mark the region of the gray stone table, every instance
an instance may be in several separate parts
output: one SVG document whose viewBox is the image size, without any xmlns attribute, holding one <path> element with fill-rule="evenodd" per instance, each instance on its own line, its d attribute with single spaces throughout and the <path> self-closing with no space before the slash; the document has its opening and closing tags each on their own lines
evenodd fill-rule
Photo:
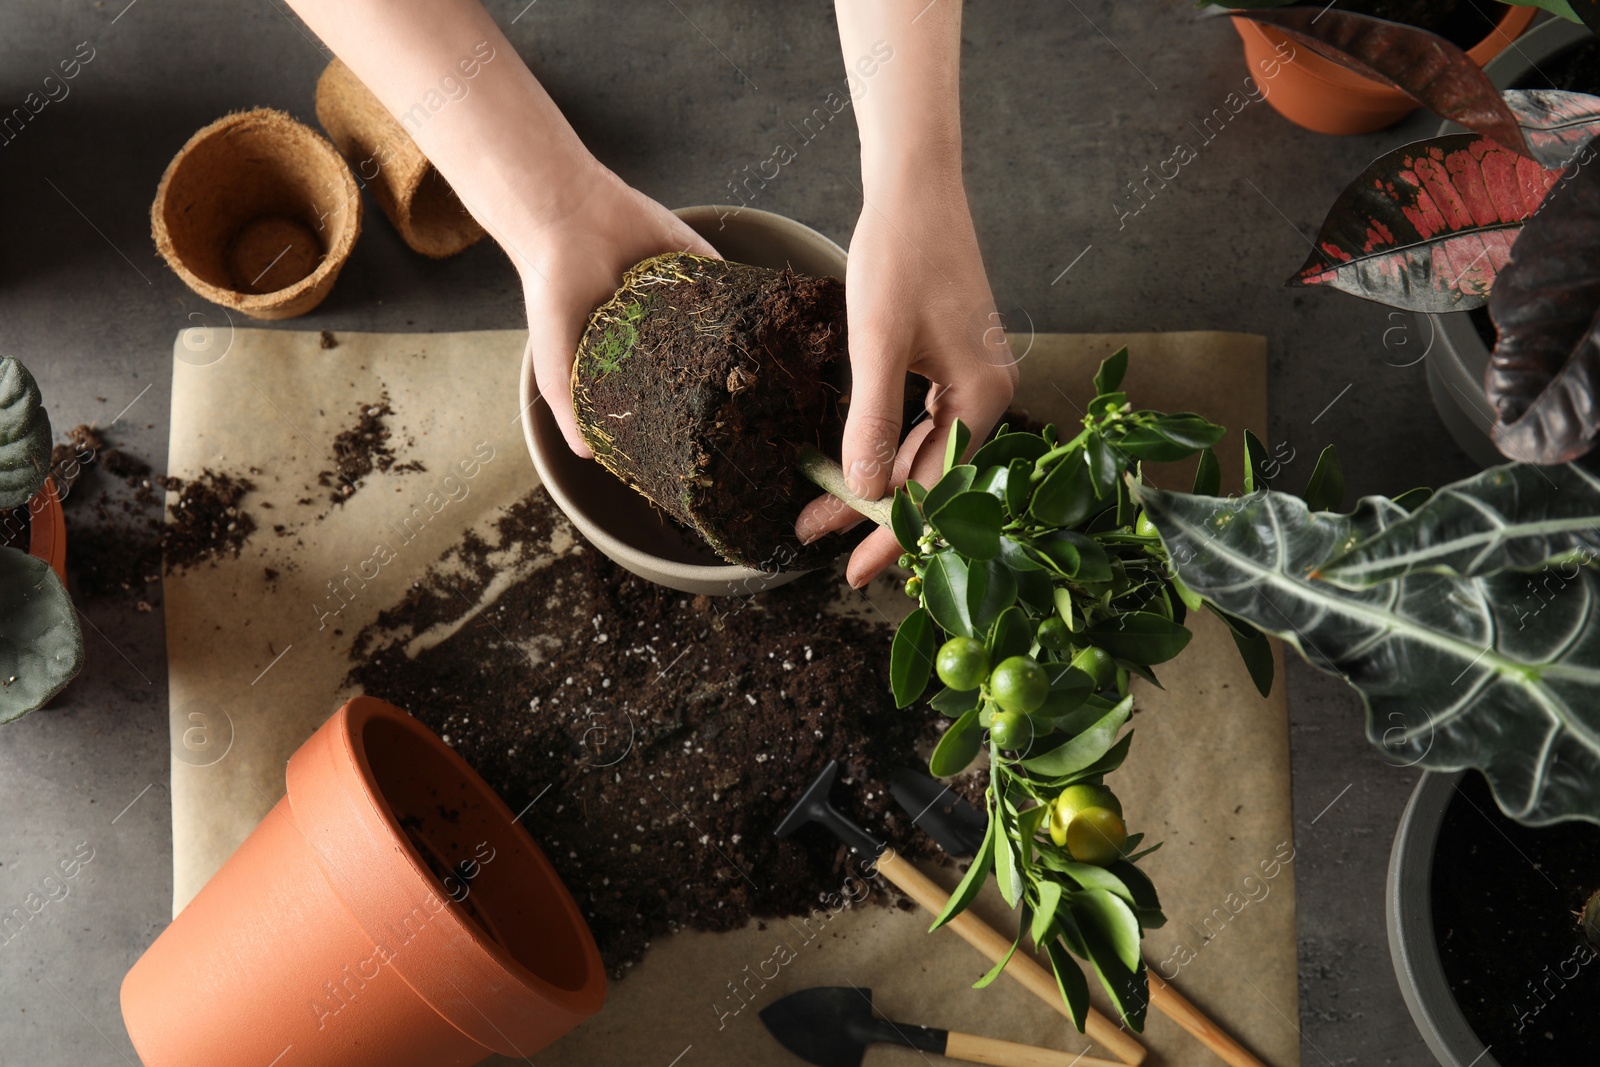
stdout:
<svg viewBox="0 0 1600 1067">
<path fill-rule="evenodd" d="M 1253 101 L 1136 215 L 1120 218 L 1127 183 L 1154 167 L 1245 79 L 1237 37 L 1225 20 L 1198 17 L 1187 1 L 1042 0 L 969 6 L 963 72 L 968 187 L 997 298 L 1012 328 L 1071 331 L 1222 329 L 1265 333 L 1271 350 L 1271 447 L 1295 452 L 1284 479 L 1298 486 L 1324 442 L 1340 446 L 1353 495 L 1445 482 L 1470 470 L 1430 410 L 1422 365 L 1404 366 L 1386 309 L 1337 294 L 1283 289 L 1334 194 L 1375 154 L 1429 131 L 1425 117 L 1375 136 L 1335 140 L 1297 129 Z M 313 84 L 327 57 L 280 0 L 15 1 L 0 7 L 0 116 L 15 108 L 86 41 L 94 54 L 60 98 L 0 142 L 0 351 L 24 357 L 42 382 L 58 429 L 98 420 L 125 449 L 164 466 L 171 340 L 182 326 L 221 319 L 162 265 L 149 238 L 148 210 L 162 168 L 192 131 L 230 110 L 268 104 L 312 121 Z M 135 1062 L 117 1007 L 120 976 L 164 926 L 171 897 L 164 624 L 157 588 L 142 612 L 134 595 L 84 598 L 89 665 L 57 707 L 0 729 L 0 913 L 15 907 L 81 841 L 95 852 L 68 892 L 0 946 L 0 1065 L 91 1067 Z M 844 80 L 831 7 L 821 0 L 785 5 L 682 0 L 490 0 L 494 13 L 601 160 L 667 205 L 718 202 Z M 1294 763 L 1300 977 L 1299 1027 L 1305 1064 L 1425 1062 L 1390 969 L 1380 906 L 1388 845 L 1415 772 L 1391 768 L 1365 742 L 1358 700 L 1342 683 L 1295 665 L 1288 672 Z M 440 264 L 409 254 L 369 200 L 368 225 L 331 299 L 289 329 L 436 331 L 519 326 L 520 287 L 503 254 L 486 244 Z M 859 202 L 855 123 L 847 110 L 814 137 L 753 202 L 848 241 Z"/>
</svg>

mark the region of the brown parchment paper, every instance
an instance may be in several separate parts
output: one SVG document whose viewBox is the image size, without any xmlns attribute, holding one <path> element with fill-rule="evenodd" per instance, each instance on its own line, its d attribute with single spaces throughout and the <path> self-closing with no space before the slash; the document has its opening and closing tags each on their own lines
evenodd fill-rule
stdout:
<svg viewBox="0 0 1600 1067">
<path fill-rule="evenodd" d="M 287 758 L 346 697 L 349 642 L 470 528 L 482 528 L 537 481 L 518 424 L 517 381 L 525 334 L 518 330 L 451 334 L 340 334 L 328 349 L 316 333 L 237 330 L 180 336 L 175 345 L 169 472 L 187 479 L 207 469 L 247 475 L 257 486 L 245 505 L 259 525 L 238 556 L 166 576 L 165 585 L 171 700 L 175 915 L 281 796 Z M 1268 700 L 1258 697 L 1222 626 L 1200 612 L 1190 648 L 1160 671 L 1166 690 L 1141 689 L 1131 757 L 1115 778 L 1131 824 L 1163 847 L 1143 862 L 1161 893 L 1169 924 L 1146 937 L 1146 958 L 1201 1008 L 1271 1065 L 1294 1067 L 1299 1047 L 1287 719 L 1281 682 Z M 1062 1018 L 1005 977 L 983 992 L 968 988 L 989 965 L 952 933 L 925 934 L 929 916 L 872 906 L 840 907 L 854 890 L 842 879 L 809 920 L 770 920 L 727 934 L 686 933 L 660 939 L 626 979 L 612 983 L 606 1010 L 536 1058 L 540 1064 L 730 1064 L 795 1062 L 766 1034 L 756 1012 L 787 992 L 823 983 L 869 987 L 880 1011 L 895 1019 L 1075 1051 L 1089 1046 Z M 1238 333 L 1042 335 L 1016 342 L 1023 377 L 1016 403 L 1036 417 L 1066 423 L 1079 419 L 1096 363 L 1124 343 L 1132 350 L 1126 389 L 1142 407 L 1200 411 L 1232 431 L 1219 450 L 1230 489 L 1237 489 L 1242 462 L 1239 430 L 1267 425 L 1265 340 Z M 333 468 L 329 445 L 361 406 L 386 396 L 399 459 L 420 461 L 424 471 L 374 473 L 343 506 L 332 506 L 316 474 Z M 1220 1061 L 1153 1010 L 1143 1039 L 1155 1064 L 1202 1065 Z M 395 546 L 402 524 L 412 536 L 376 574 L 363 566 L 379 540 Z M 976 908 L 1003 931 L 1015 921 L 990 888 Z M 883 611 L 902 616 L 909 603 L 884 581 L 873 592 Z M 912 1064 L 919 1053 L 874 1046 L 867 1064 Z M 927 872 L 950 888 L 960 871 L 930 866 Z M 1186 488 L 1180 472 L 1159 472 L 1156 481 Z M 329 582 L 357 594 L 334 598 Z"/>
</svg>

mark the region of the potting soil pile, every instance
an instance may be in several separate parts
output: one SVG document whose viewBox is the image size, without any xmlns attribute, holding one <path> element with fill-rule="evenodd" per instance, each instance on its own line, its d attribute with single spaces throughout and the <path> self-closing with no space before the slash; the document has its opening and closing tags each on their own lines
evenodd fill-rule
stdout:
<svg viewBox="0 0 1600 1067">
<path fill-rule="evenodd" d="M 779 1055 L 755 1012 L 788 992 L 819 984 L 870 986 L 879 1009 L 900 1019 L 1077 1051 L 1089 1043 L 1008 978 L 981 992 L 968 988 L 989 964 L 951 932 L 940 932 L 819 830 L 777 842 L 770 829 L 829 757 L 846 764 L 835 802 L 950 887 L 962 873 L 892 805 L 882 780 L 895 765 L 917 765 L 943 720 L 928 708 L 894 709 L 886 685 L 889 636 L 910 605 L 888 577 L 858 595 L 827 571 L 753 598 L 693 598 L 634 579 L 589 547 L 542 492 L 523 443 L 516 384 L 524 333 L 368 335 L 239 330 L 226 337 L 180 336 L 175 347 L 171 472 L 191 494 L 168 518 L 184 537 L 165 574 L 172 721 L 175 912 L 191 898 L 283 792 L 284 761 L 346 697 L 364 691 L 401 705 L 446 738 L 495 787 L 548 854 L 592 925 L 613 981 L 606 1010 L 541 1055 L 538 1062 L 762 1063 Z M 1144 942 L 1149 963 L 1269 1063 L 1299 1062 L 1286 712 L 1281 692 L 1259 699 L 1222 628 L 1200 613 L 1192 648 L 1161 672 L 1166 690 L 1141 689 L 1131 758 L 1113 779 L 1133 827 L 1164 846 L 1145 861 L 1171 921 Z M 1073 423 L 1097 361 L 1125 342 L 1133 355 L 1126 388 L 1143 406 L 1202 412 L 1234 430 L 1221 450 L 1225 471 L 1240 470 L 1239 430 L 1266 427 L 1264 342 L 1242 334 L 1035 336 L 1021 367 L 1030 416 Z M 1143 1039 L 1164 1064 L 1214 1063 L 1211 1054 L 1155 1012 Z M 1003 930 L 1016 922 L 990 888 L 976 910 Z"/>
</svg>

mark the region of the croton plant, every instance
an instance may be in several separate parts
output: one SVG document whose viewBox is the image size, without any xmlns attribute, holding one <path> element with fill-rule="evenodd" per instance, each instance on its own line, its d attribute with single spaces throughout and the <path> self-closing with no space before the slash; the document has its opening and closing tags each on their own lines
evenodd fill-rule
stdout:
<svg viewBox="0 0 1600 1067">
<path fill-rule="evenodd" d="M 46 561 L 33 557 L 23 548 L 4 544 L 21 541 L 49 472 L 52 443 L 51 427 L 36 381 L 22 363 L 11 357 L 0 357 L 0 725 L 43 706 L 74 677 L 82 665 L 83 645 L 75 609 L 62 582 Z"/>
<path fill-rule="evenodd" d="M 1483 386 L 1495 418 L 1495 445 L 1509 458 L 1544 464 L 1566 463 L 1592 451 L 1600 427 L 1594 380 L 1600 367 L 1600 181 L 1591 140 L 1600 130 L 1600 97 L 1558 90 L 1498 90 L 1472 60 L 1450 41 L 1419 28 L 1317 5 L 1285 6 L 1283 0 L 1239 0 L 1240 14 L 1272 27 L 1337 63 L 1403 91 L 1465 130 L 1408 144 L 1375 159 L 1339 196 L 1323 224 L 1313 251 L 1289 285 L 1325 285 L 1403 309 L 1432 313 L 1469 310 L 1486 304 L 1499 333 Z M 1540 0 L 1534 5 L 1600 30 L 1600 0 Z"/>
<path fill-rule="evenodd" d="M 1150 849 L 1124 826 L 1122 806 L 1106 780 L 1129 752 L 1130 677 L 1156 682 L 1153 668 L 1177 656 L 1189 641 L 1188 613 L 1207 609 L 1226 623 L 1261 693 L 1273 683 L 1273 659 L 1263 633 L 1278 635 L 1314 665 L 1344 678 L 1363 696 L 1371 742 L 1408 764 L 1437 769 L 1481 768 L 1505 811 L 1531 824 L 1578 817 L 1600 822 L 1600 716 L 1589 697 L 1600 690 L 1599 478 L 1576 465 L 1507 464 L 1433 492 L 1364 498 L 1352 513 L 1340 513 L 1345 481 L 1332 449 L 1325 450 L 1299 497 L 1271 487 L 1267 449 L 1247 430 L 1243 496 L 1220 498 L 1221 471 L 1212 448 L 1225 432 L 1199 415 L 1136 410 L 1120 387 L 1128 356 L 1123 349 L 1100 366 L 1093 400 L 1074 435 L 1002 429 L 963 462 L 971 439 L 957 423 L 938 482 L 897 489 L 885 517 L 905 552 L 906 592 L 919 603 L 895 633 L 890 681 L 899 706 L 924 700 L 953 720 L 930 756 L 932 774 L 953 776 L 987 755 L 989 833 L 935 928 L 967 908 L 990 876 L 1020 916 L 1017 937 L 1044 951 L 1080 1028 L 1088 1005 L 1087 981 L 1075 957 L 1092 968 L 1132 1029 L 1141 1029 L 1148 995 L 1140 944 L 1144 931 L 1164 923 L 1155 889 L 1136 864 Z M 1144 480 L 1142 466 L 1199 455 L 1192 492 L 1161 489 Z M 977 983 L 985 986 L 1002 971 L 1004 960 Z"/>
</svg>

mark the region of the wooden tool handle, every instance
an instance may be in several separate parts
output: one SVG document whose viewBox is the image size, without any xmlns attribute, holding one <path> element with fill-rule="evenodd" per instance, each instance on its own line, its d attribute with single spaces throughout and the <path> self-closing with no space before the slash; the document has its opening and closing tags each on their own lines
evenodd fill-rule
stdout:
<svg viewBox="0 0 1600 1067">
<path fill-rule="evenodd" d="M 876 869 L 925 909 L 936 915 L 941 913 L 950 896 L 891 848 L 886 848 L 876 859 Z M 1071 1017 L 1053 976 L 1028 955 L 1020 951 L 1012 955 L 1004 971 L 1063 1016 Z M 1144 1061 L 1148 1050 L 1095 1009 L 1090 1007 L 1084 1029 L 1091 1040 L 1103 1046 L 1125 1064 L 1138 1065 Z M 998 962 L 1010 951 L 1012 942 L 967 910 L 945 924 L 992 962 Z"/>
<path fill-rule="evenodd" d="M 950 1031 L 944 1055 L 949 1058 L 998 1067 L 1122 1067 L 1121 1062 L 968 1034 Z"/>
<path fill-rule="evenodd" d="M 1147 971 L 1152 1005 L 1174 1021 L 1232 1067 L 1265 1067 L 1264 1063 L 1253 1055 L 1201 1012 L 1158 974 L 1147 966 Z"/>
</svg>

